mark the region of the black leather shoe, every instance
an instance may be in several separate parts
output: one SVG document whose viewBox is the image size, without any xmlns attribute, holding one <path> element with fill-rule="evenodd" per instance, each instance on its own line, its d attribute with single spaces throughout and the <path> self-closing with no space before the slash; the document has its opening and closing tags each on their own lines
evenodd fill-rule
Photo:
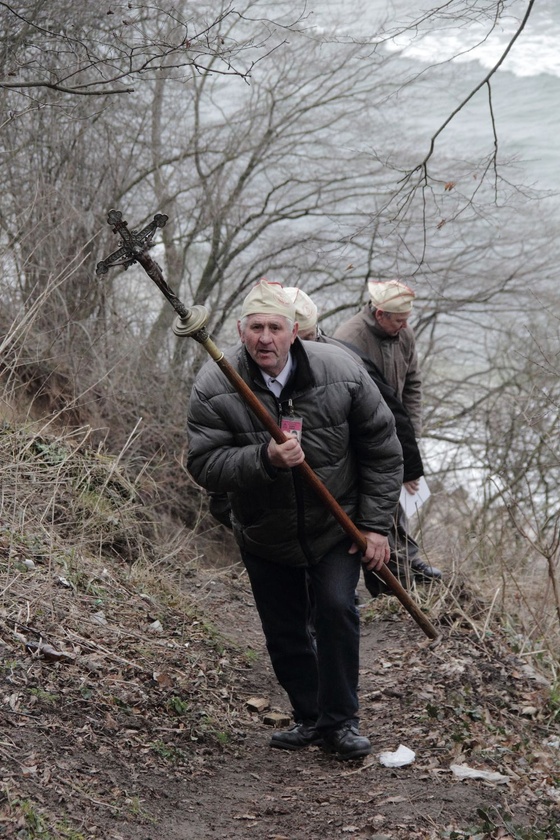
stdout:
<svg viewBox="0 0 560 840">
<path fill-rule="evenodd" d="M 419 559 L 420 558 L 416 558 L 411 561 L 411 569 L 415 579 L 428 581 L 437 580 L 441 580 L 442 576 L 442 572 L 438 569 Z"/>
<path fill-rule="evenodd" d="M 371 744 L 368 738 L 359 735 L 358 730 L 355 725 L 350 724 L 346 724 L 336 729 L 323 731 L 323 749 L 327 752 L 335 754 L 336 758 L 343 760 L 347 760 L 356 759 L 368 755 L 371 751 Z"/>
<path fill-rule="evenodd" d="M 275 732 L 272 736 L 270 742 L 270 747 L 288 750 L 299 750 L 314 745 L 319 745 L 322 741 L 322 737 L 313 724 L 297 723 L 288 730 L 280 732 Z"/>
</svg>

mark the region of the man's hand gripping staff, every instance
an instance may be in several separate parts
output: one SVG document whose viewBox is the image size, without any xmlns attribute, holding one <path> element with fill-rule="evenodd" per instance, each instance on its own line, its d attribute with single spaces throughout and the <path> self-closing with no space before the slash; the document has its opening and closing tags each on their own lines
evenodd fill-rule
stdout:
<svg viewBox="0 0 560 840">
<path fill-rule="evenodd" d="M 164 279 L 160 267 L 146 252 L 153 244 L 153 237 L 157 228 L 165 225 L 168 217 L 158 213 L 149 225 L 138 232 L 131 230 L 119 211 L 112 210 L 108 213 L 107 221 L 123 241 L 123 245 L 104 260 L 98 263 L 96 271 L 97 275 L 106 274 L 110 267 L 121 265 L 127 268 L 135 262 L 139 263 L 173 307 L 178 316 L 173 326 L 173 332 L 179 337 L 191 337 L 203 346 L 235 389 L 271 435 L 272 440 L 269 446 L 269 454 L 271 461 L 300 471 L 304 478 L 353 541 L 352 551 L 360 551 L 367 567 L 374 570 L 391 589 L 401 603 L 429 638 L 438 639 L 439 633 L 387 567 L 389 549 L 385 538 L 378 534 L 359 530 L 306 462 L 302 448 L 296 439 L 283 431 L 212 340 L 206 329 L 209 316 L 205 307 L 197 305 L 188 310 Z"/>
</svg>

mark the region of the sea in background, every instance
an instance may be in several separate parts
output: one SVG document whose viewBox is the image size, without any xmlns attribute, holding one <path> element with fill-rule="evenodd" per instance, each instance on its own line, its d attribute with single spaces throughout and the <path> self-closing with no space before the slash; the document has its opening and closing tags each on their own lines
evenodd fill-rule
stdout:
<svg viewBox="0 0 560 840">
<path fill-rule="evenodd" d="M 405 32 L 406 27 L 425 16 L 424 10 L 437 5 L 410 0 L 370 0 L 362 4 L 347 0 L 314 0 L 311 19 L 320 30 L 335 27 L 336 36 L 364 39 L 370 31 L 374 37 L 382 25 L 388 37 L 383 39 L 381 48 L 400 55 L 409 65 L 411 78 L 431 67 L 439 65 L 441 73 L 431 73 L 420 98 L 410 101 L 397 114 L 402 131 L 413 131 L 417 144 L 426 143 L 419 151 L 427 151 L 431 136 L 449 115 L 499 61 L 520 26 L 529 6 L 528 0 L 505 0 L 505 16 L 489 35 L 490 21 L 482 16 L 477 3 L 463 3 L 459 0 L 447 5 L 447 19 L 434 28 L 429 20 Z M 523 30 L 492 79 L 492 100 L 502 160 L 515 160 L 515 177 L 539 190 L 560 192 L 560 2 L 556 0 L 536 0 Z M 437 141 L 458 157 L 491 152 L 493 143 L 486 89 L 481 89 L 451 123 Z M 560 198 L 557 205 L 560 218 Z M 466 5 L 470 8 L 467 20 Z"/>
<path fill-rule="evenodd" d="M 428 9 L 444 3 L 429 3 L 425 0 L 370 0 L 362 4 L 346 0 L 315 0 L 313 7 L 316 26 L 326 31 L 334 25 L 335 37 L 365 40 L 368 32 L 379 33 L 382 24 L 386 34 L 378 48 L 398 57 L 399 65 L 411 79 L 423 79 L 425 83 L 393 108 L 393 124 L 403 137 L 409 136 L 420 161 L 427 152 L 431 138 L 443 123 L 498 63 L 521 25 L 529 6 L 529 0 L 505 0 L 505 17 L 488 36 L 490 20 L 483 21 L 479 9 L 490 4 L 454 2 L 446 5 L 449 17 L 436 28 L 429 21 L 407 30 L 412 21 L 418 21 Z M 536 0 L 527 22 L 491 81 L 493 110 L 499 146 L 499 161 L 506 164 L 510 181 L 550 195 L 546 203 L 549 218 L 560 221 L 560 12 L 560 0 Z M 448 159 L 472 160 L 492 153 L 494 142 L 486 88 L 481 88 L 443 131 L 436 143 Z M 424 440 L 422 444 L 429 472 L 438 472 L 452 461 L 458 468 L 455 481 L 449 473 L 446 482 L 448 492 L 453 485 L 464 487 L 472 498 L 479 497 L 487 470 L 473 466 L 467 451 L 458 453 L 453 445 Z M 458 338 L 457 346 L 475 339 L 474 334 Z M 554 289 L 560 288 L 560 267 L 555 278 L 551 278 Z M 460 353 L 455 360 L 461 370 Z"/>
</svg>

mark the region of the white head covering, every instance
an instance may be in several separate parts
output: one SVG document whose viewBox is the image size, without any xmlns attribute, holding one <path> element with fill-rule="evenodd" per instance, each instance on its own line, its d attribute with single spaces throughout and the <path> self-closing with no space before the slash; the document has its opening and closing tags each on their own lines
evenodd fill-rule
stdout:
<svg viewBox="0 0 560 840">
<path fill-rule="evenodd" d="M 375 307 L 387 312 L 394 313 L 408 313 L 412 310 L 415 293 L 412 289 L 399 281 L 395 280 L 381 282 L 369 281 L 368 286 L 371 302 Z"/>
<path fill-rule="evenodd" d="M 317 325 L 318 317 L 318 312 L 317 307 L 305 292 L 295 287 L 286 287 L 284 290 L 293 302 L 295 306 L 295 316 L 299 326 L 299 331 L 304 331 L 312 329 Z"/>
<path fill-rule="evenodd" d="M 242 318 L 249 315 L 256 314 L 271 314 L 282 315 L 292 321 L 296 321 L 295 312 L 295 307 L 292 299 L 288 296 L 280 283 L 268 281 L 266 278 L 262 278 L 251 290 L 244 299 L 241 314 Z"/>
</svg>

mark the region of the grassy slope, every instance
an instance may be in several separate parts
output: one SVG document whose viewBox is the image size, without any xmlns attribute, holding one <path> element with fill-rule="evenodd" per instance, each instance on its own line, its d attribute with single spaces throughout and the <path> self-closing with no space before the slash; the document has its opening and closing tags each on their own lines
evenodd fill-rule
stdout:
<svg viewBox="0 0 560 840">
<path fill-rule="evenodd" d="M 165 543 L 150 508 L 154 488 L 130 481 L 116 460 L 87 449 L 87 434 L 57 437 L 5 423 L 0 434 L 0 467 L 3 477 L 0 547 L 0 658 L 2 738 L 0 744 L 2 763 L 0 836 L 26 838 L 134 837 L 134 826 L 164 820 L 181 799 L 182 786 L 205 773 L 205 766 L 226 756 L 239 728 L 247 725 L 247 714 L 233 688 L 251 667 L 253 651 L 216 631 L 212 611 L 202 612 L 191 595 L 200 580 L 196 559 L 201 549 L 189 537 Z M 418 695 L 420 686 L 433 686 L 433 700 L 421 702 L 424 717 L 440 730 L 440 739 L 461 740 L 457 753 L 470 762 L 477 750 L 495 744 L 495 755 L 512 754 L 507 764 L 523 783 L 527 818 L 536 813 L 545 833 L 510 830 L 510 837 L 555 837 L 553 825 L 559 817 L 553 793 L 559 786 L 558 748 L 543 751 L 543 742 L 558 733 L 558 699 L 549 681 L 536 674 L 508 679 L 510 651 L 500 627 L 480 627 L 475 613 L 481 604 L 448 590 L 428 605 L 432 616 L 458 633 L 443 654 L 407 671 L 410 696 Z M 387 599 L 364 614 L 364 621 L 376 620 L 395 607 Z M 498 824 L 481 815 L 479 837 L 497 837 Z M 444 709 L 450 698 L 461 725 L 450 728 Z M 444 678 L 437 661 L 446 660 Z"/>
</svg>

